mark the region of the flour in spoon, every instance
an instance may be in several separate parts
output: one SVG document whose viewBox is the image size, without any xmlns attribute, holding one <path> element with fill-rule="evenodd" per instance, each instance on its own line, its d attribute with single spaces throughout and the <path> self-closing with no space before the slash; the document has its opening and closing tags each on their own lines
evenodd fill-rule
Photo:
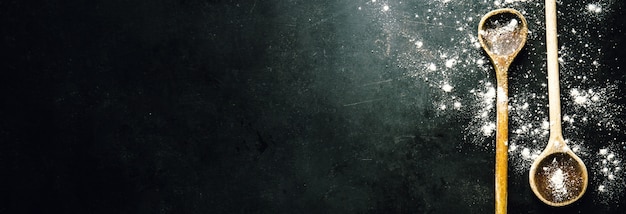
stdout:
<svg viewBox="0 0 626 214">
<path fill-rule="evenodd" d="M 486 45 L 490 48 L 492 52 L 498 55 L 508 55 L 514 53 L 523 39 L 519 37 L 521 29 L 518 19 L 512 19 L 507 23 L 501 23 L 497 20 L 493 21 L 486 21 L 491 23 L 484 23 L 488 26 L 492 26 L 493 28 L 484 29 L 479 32 L 485 40 L 484 41 Z"/>
<path fill-rule="evenodd" d="M 559 201 L 562 201 L 564 197 L 566 197 L 568 193 L 567 187 L 565 183 L 565 182 L 568 178 L 566 174 L 559 168 L 558 169 L 554 171 L 550 177 L 550 186 L 549 186 L 552 191 L 553 196 Z"/>
</svg>

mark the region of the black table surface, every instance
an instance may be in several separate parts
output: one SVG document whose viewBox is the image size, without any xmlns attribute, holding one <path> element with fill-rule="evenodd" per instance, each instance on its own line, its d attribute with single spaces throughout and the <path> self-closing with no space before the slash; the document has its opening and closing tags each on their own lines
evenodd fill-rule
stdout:
<svg viewBox="0 0 626 214">
<path fill-rule="evenodd" d="M 266 0 L 163 0 L 143 1 L 137 0 L 71 1 L 0 1 L 0 71 L 0 169 L 2 173 L 0 213 L 491 213 L 494 207 L 494 134 L 481 132 L 484 124 L 496 121 L 493 104 L 481 104 L 475 97 L 475 88 L 492 89 L 495 78 L 486 53 L 475 47 L 478 21 L 487 11 L 508 6 L 524 12 L 531 32 L 527 44 L 513 64 L 509 74 L 511 101 L 524 101 L 515 94 L 538 94 L 535 99 L 545 104 L 530 107 L 546 111 L 545 60 L 543 1 L 377 0 Z M 547 206 L 537 199 L 528 186 L 528 160 L 521 159 L 518 151 L 511 151 L 508 206 L 511 213 L 617 213 L 626 205 L 624 173 L 615 169 L 615 179 L 606 180 L 596 156 L 602 148 L 610 148 L 620 160 L 624 155 L 624 68 L 621 64 L 626 47 L 623 17 L 624 1 L 601 0 L 597 1 L 560 1 L 558 5 L 563 97 L 574 87 L 610 89 L 600 106 L 579 109 L 572 100 L 563 98 L 563 113 L 594 122 L 610 124 L 609 128 L 564 125 L 565 136 L 578 144 L 591 176 L 588 192 L 577 202 L 561 209 Z M 547 118 L 546 113 L 511 113 L 511 143 L 536 150 L 548 139 L 539 135 L 536 142 L 515 132 L 523 119 Z M 488 116 L 477 121 L 477 111 L 487 112 Z M 611 193 L 600 191 L 608 181 Z"/>
</svg>

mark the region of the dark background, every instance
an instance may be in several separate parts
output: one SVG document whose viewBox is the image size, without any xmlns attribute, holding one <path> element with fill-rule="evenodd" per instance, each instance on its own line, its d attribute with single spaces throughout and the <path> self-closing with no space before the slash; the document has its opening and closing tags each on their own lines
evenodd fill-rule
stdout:
<svg viewBox="0 0 626 214">
<path fill-rule="evenodd" d="M 395 53 L 384 54 L 375 35 L 381 35 L 380 24 L 363 14 L 353 13 L 356 3 L 348 1 L 230 1 L 172 0 L 143 1 L 108 0 L 104 1 L 0 1 L 0 70 L 0 158 L 1 184 L 0 213 L 490 213 L 493 209 L 493 152 L 463 143 L 463 126 L 471 119 L 466 117 L 441 117 L 431 103 L 438 96 L 425 80 L 405 77 L 396 63 L 402 44 L 390 43 Z M 509 209 L 511 213 L 615 213 L 626 204 L 622 196 L 607 204 L 596 203 L 591 193 L 572 206 L 557 209 L 545 206 L 534 196 L 527 185 L 527 172 L 510 176 Z M 623 2 L 617 2 L 602 28 L 614 31 L 607 39 L 618 47 L 603 56 L 623 58 L 623 10 Z M 431 42 L 446 36 L 447 32 L 416 25 Z M 597 78 L 624 80 L 623 68 L 609 64 L 613 69 Z M 428 3 L 408 0 L 406 10 L 424 11 Z M 477 5 L 472 10 L 485 13 L 492 9 Z M 530 57 L 526 48 L 520 57 Z M 559 22 L 569 22 L 565 14 Z"/>
</svg>

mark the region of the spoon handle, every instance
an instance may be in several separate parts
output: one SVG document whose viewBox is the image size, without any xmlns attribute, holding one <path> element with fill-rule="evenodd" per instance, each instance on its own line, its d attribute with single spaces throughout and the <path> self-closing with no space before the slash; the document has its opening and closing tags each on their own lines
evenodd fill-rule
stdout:
<svg viewBox="0 0 626 214">
<path fill-rule="evenodd" d="M 559 79 L 558 49 L 557 34 L 557 29 L 556 4 L 556 0 L 546 0 L 545 3 L 546 31 L 547 62 L 548 89 L 549 101 L 550 138 L 551 139 L 562 138 L 560 98 Z"/>
<path fill-rule="evenodd" d="M 495 205 L 495 214 L 503 214 L 507 213 L 507 199 L 508 195 L 507 190 L 508 183 L 507 179 L 508 175 L 508 85 L 507 74 L 508 66 L 504 67 L 496 66 L 497 91 L 496 104 L 497 117 L 496 120 L 497 127 L 496 132 L 496 155 L 495 178 L 495 196 L 496 200 Z"/>
</svg>

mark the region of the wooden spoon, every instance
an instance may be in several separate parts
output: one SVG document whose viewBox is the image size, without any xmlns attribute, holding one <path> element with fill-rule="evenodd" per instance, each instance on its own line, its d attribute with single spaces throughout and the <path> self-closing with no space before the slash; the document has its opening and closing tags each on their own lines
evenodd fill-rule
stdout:
<svg viewBox="0 0 626 214">
<path fill-rule="evenodd" d="M 517 10 L 506 8 L 492 11 L 483 16 L 479 24 L 478 31 L 478 39 L 481 45 L 490 57 L 495 68 L 497 84 L 497 112 L 496 149 L 495 184 L 495 213 L 506 213 L 507 209 L 507 182 L 508 160 L 508 85 L 507 74 L 509 66 L 525 44 L 528 32 L 526 19 Z"/>
<path fill-rule="evenodd" d="M 555 0 L 546 0 L 545 6 L 546 20 L 546 33 L 548 80 L 550 131 L 550 137 L 547 145 L 543 152 L 536 159 L 530 169 L 529 180 L 531 188 L 537 197 L 546 204 L 553 206 L 564 206 L 572 203 L 581 198 L 587 188 L 588 180 L 588 176 L 586 167 L 583 161 L 577 156 L 573 152 L 566 144 L 562 136 L 561 123 L 559 82 L 558 69 L 557 40 L 556 17 L 556 4 Z"/>
</svg>

